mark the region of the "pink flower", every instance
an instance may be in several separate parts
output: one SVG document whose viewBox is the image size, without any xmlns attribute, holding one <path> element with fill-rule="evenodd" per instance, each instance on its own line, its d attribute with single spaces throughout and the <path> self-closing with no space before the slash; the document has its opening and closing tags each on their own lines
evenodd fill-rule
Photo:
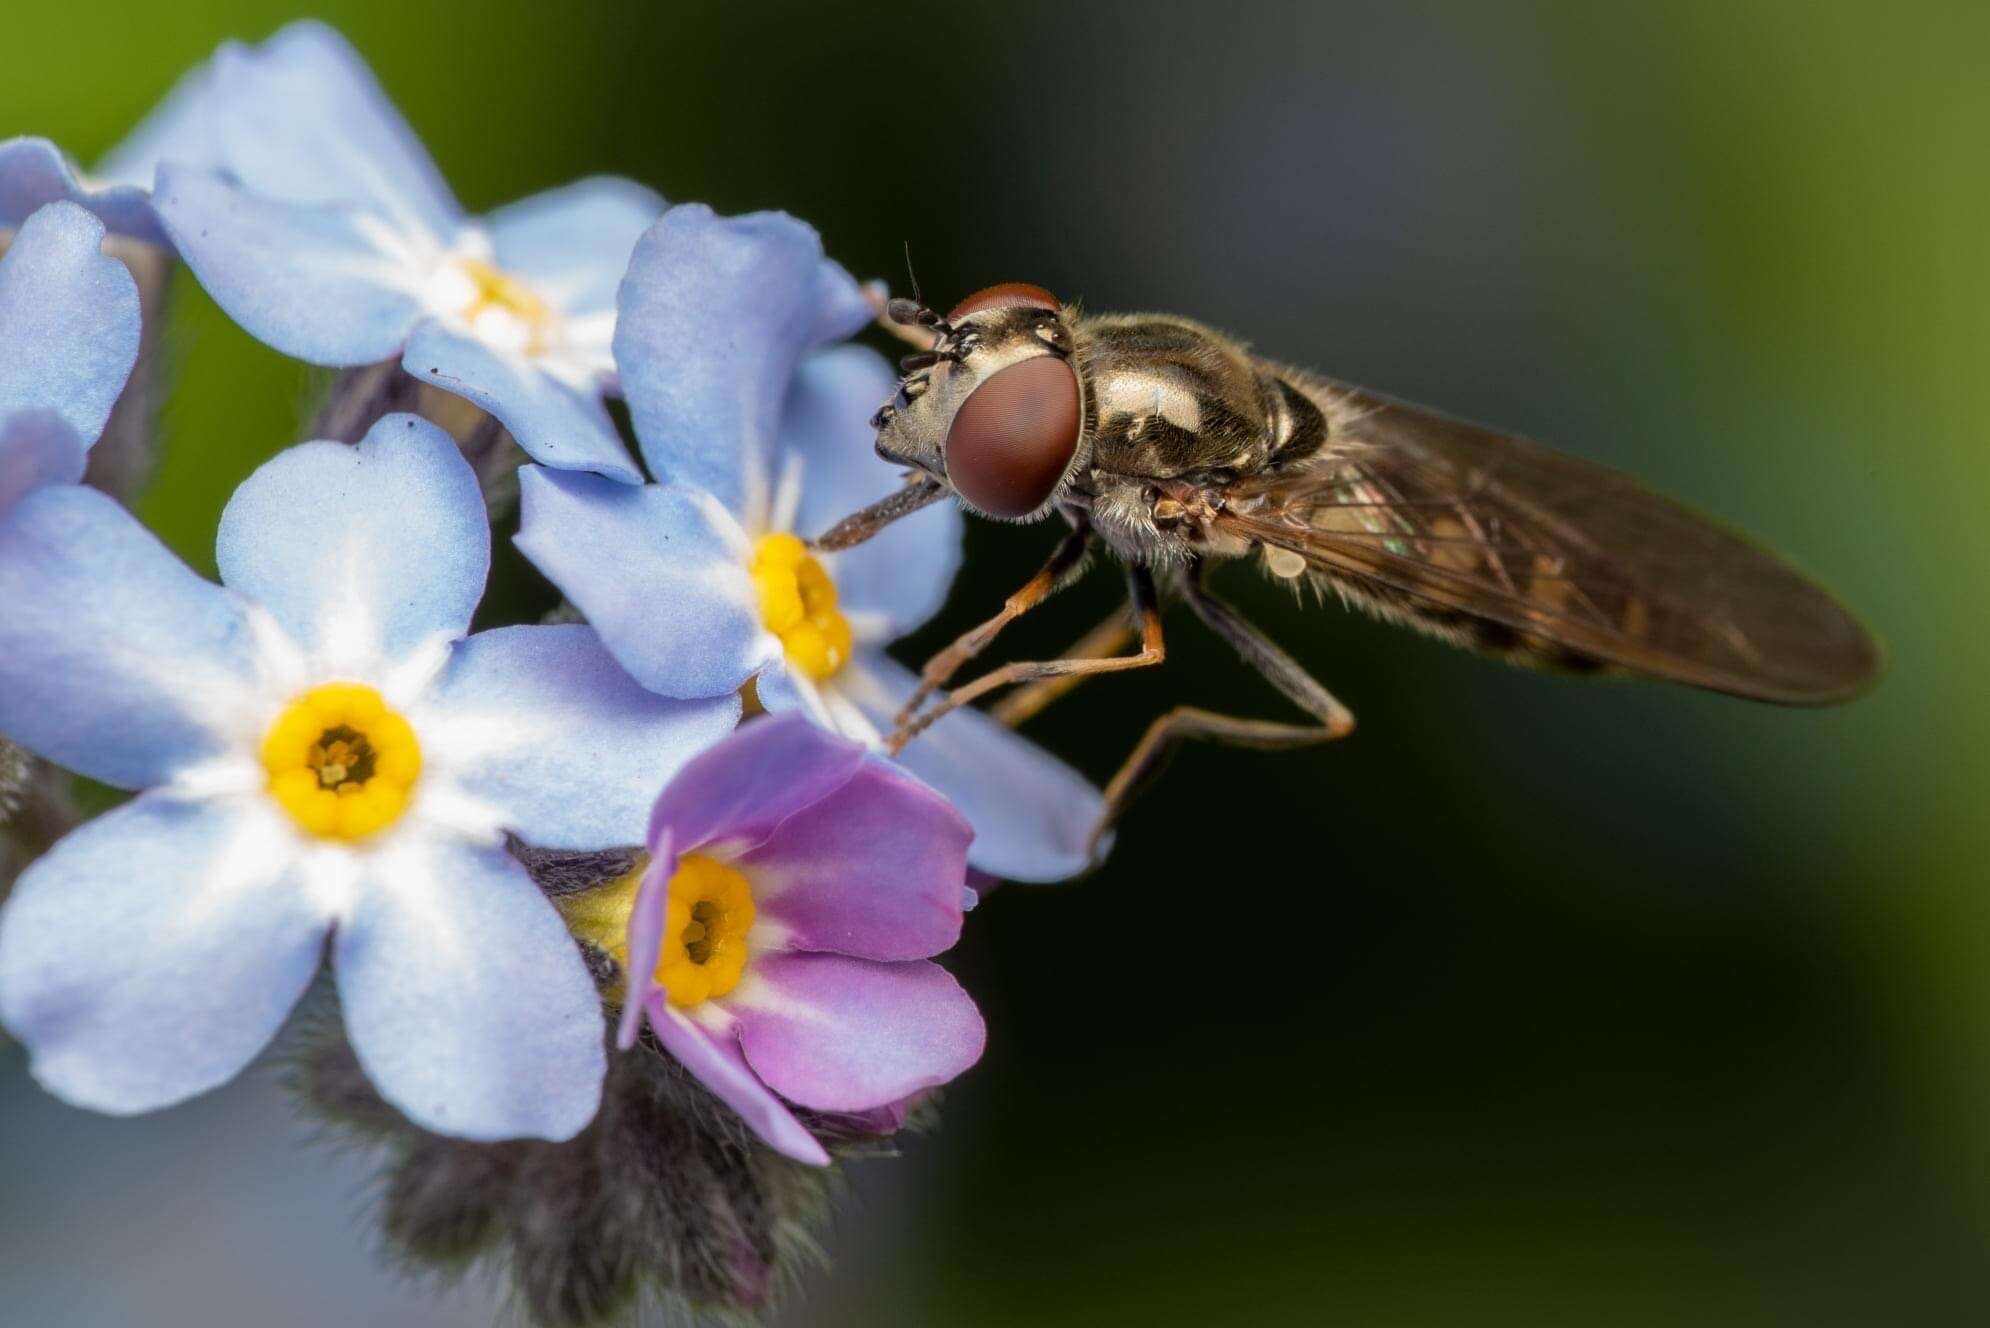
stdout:
<svg viewBox="0 0 1990 1328">
<path fill-rule="evenodd" d="M 928 960 L 957 941 L 962 921 L 969 825 L 943 798 L 898 768 L 792 714 L 751 723 L 685 766 L 658 798 L 649 830 L 650 861 L 628 918 L 625 968 L 629 981 L 618 1041 L 631 1048 L 645 1014 L 661 1045 L 777 1150 L 802 1161 L 825 1165 L 829 1155 L 790 1110 L 790 1104 L 826 1113 L 871 1114 L 960 1075 L 980 1058 L 986 1031 L 974 1005 L 950 974 Z"/>
</svg>

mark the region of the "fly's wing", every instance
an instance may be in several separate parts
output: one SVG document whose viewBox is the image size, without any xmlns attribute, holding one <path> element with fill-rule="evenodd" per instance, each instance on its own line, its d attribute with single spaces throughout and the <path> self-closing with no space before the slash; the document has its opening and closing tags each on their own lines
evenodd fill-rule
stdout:
<svg viewBox="0 0 1990 1328">
<path fill-rule="evenodd" d="M 1525 662 L 1623 670 L 1765 701 L 1815 705 L 1849 698 L 1872 685 L 1881 664 L 1877 644 L 1831 595 L 1774 555 L 1622 475 L 1532 443 L 1358 389 L 1283 370 L 1273 370 L 1320 405 L 1329 422 L 1328 442 L 1312 454 L 1239 479 L 1223 491 L 1217 527 L 1268 547 L 1273 571 L 1303 569 L 1375 612 Z"/>
</svg>

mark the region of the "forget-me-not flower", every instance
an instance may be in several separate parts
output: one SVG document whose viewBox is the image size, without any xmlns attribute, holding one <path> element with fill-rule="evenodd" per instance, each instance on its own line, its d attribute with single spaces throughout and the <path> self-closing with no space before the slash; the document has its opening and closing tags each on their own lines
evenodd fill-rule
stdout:
<svg viewBox="0 0 1990 1328">
<path fill-rule="evenodd" d="M 356 446 L 313 441 L 280 453 L 239 487 L 223 514 L 216 544 L 222 586 L 195 576 L 110 498 L 80 485 L 45 485 L 25 495 L 0 521 L 0 735 L 62 766 L 140 796 L 71 833 L 25 871 L 0 916 L 0 1019 L 29 1049 L 36 1078 L 66 1101 L 121 1114 L 163 1107 L 229 1080 L 268 1042 L 329 953 L 352 1045 L 382 1095 L 426 1129 L 480 1139 L 573 1136 L 595 1112 L 604 1068 L 602 1014 L 593 981 L 558 915 L 503 843 L 507 831 L 536 846 L 587 849 L 640 842 L 657 788 L 737 721 L 737 700 L 669 701 L 635 685 L 585 626 L 516 626 L 466 635 L 489 569 L 489 529 L 474 473 L 445 432 L 411 415 L 388 415 Z"/>
<path fill-rule="evenodd" d="M 618 1044 L 630 1048 L 645 1017 L 660 1043 L 773 1147 L 801 1161 L 827 1164 L 828 1154 L 787 1105 L 861 1117 L 880 1126 L 901 1118 L 898 1103 L 963 1072 L 978 1060 L 986 1037 L 979 1013 L 951 975 L 929 960 L 958 939 L 970 826 L 932 790 L 862 747 L 791 714 L 752 722 L 687 765 L 657 799 L 648 836 L 649 860 L 642 874 L 563 903 L 575 931 L 617 958 L 626 983 Z"/>
<path fill-rule="evenodd" d="M 140 297 L 134 280 L 123 264 L 104 254 L 105 224 L 76 204 L 59 200 L 29 215 L 0 259 L 0 516 L 33 489 L 49 483 L 73 483 L 82 477 L 87 449 L 100 437 L 135 362 L 141 337 Z"/>
<path fill-rule="evenodd" d="M 638 245 L 622 288 L 616 353 L 638 440 L 658 483 L 638 488 L 530 467 L 521 471 L 522 528 L 515 542 L 585 615 L 623 666 L 649 688 L 671 696 L 713 695 L 756 679 L 758 697 L 770 712 L 798 709 L 845 736 L 877 747 L 917 682 L 884 648 L 938 611 L 960 561 L 961 518 L 952 505 L 931 507 L 896 523 L 865 544 L 828 556 L 807 550 L 801 540 L 890 491 L 898 481 L 875 455 L 869 417 L 898 385 L 885 359 L 860 345 L 834 345 L 867 323 L 871 310 L 856 282 L 825 257 L 813 229 L 781 213 L 722 218 L 697 204 L 667 212 Z M 1087 836 L 1100 811 L 1099 794 L 1078 773 L 977 710 L 950 713 L 905 748 L 898 759 L 957 805 L 975 829 L 973 865 L 999 878 L 1054 881 L 1088 867 Z"/>
<path fill-rule="evenodd" d="M 530 197 L 479 219 L 466 216 L 420 143 L 349 44 L 320 23 L 287 26 L 257 49 L 223 47 L 208 67 L 203 94 L 216 157 L 212 166 L 162 163 L 152 201 L 188 265 L 223 309 L 249 332 L 285 354 L 325 366 L 359 366 L 396 358 L 413 377 L 463 397 L 496 417 L 531 457 L 550 466 L 588 470 L 634 483 L 640 475 L 622 445 L 602 398 L 616 389 L 612 352 L 616 288 L 635 241 L 663 209 L 656 194 L 629 181 L 597 177 Z"/>
</svg>

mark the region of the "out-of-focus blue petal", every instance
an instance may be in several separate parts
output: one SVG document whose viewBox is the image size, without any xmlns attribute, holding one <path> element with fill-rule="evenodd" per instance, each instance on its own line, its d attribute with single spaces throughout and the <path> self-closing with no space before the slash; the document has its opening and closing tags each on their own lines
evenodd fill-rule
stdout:
<svg viewBox="0 0 1990 1328">
<path fill-rule="evenodd" d="M 100 182 L 151 189 L 158 165 L 168 160 L 182 165 L 220 168 L 210 109 L 211 70 L 205 62 L 184 74 L 131 132 L 99 160 L 90 174 Z"/>
<path fill-rule="evenodd" d="M 333 959 L 347 1031 L 361 1065 L 384 1097 L 424 1129 L 470 1139 L 571 1138 L 593 1118 L 605 1069 L 603 1014 L 594 983 L 559 915 L 517 861 L 500 848 L 410 833 L 373 853 L 355 905 L 334 938 Z"/>
<path fill-rule="evenodd" d="M 417 276 L 372 220 L 349 209 L 286 203 L 247 193 L 212 173 L 168 164 L 161 166 L 153 203 L 182 255 L 211 296 L 243 328 L 278 351 L 312 363 L 339 366 L 375 363 L 400 352 L 423 312 L 416 291 Z"/>
<path fill-rule="evenodd" d="M 418 379 L 461 396 L 495 416 L 534 460 L 556 468 L 592 471 L 632 485 L 642 481 L 596 391 L 581 391 L 553 379 L 520 357 L 503 354 L 473 338 L 431 321 L 417 327 L 401 360 L 406 371 Z"/>
<path fill-rule="evenodd" d="M 733 729 L 741 707 L 735 693 L 694 701 L 668 699 L 643 689 L 615 663 L 591 627 L 571 625 L 504 627 L 472 635 L 455 649 L 445 671 L 410 716 L 436 754 L 435 762 L 469 794 L 494 809 L 504 826 L 535 846 L 566 849 L 594 849 L 642 843 L 658 793 L 685 763 Z"/>
<path fill-rule="evenodd" d="M 732 510 L 753 520 L 752 506 L 771 497 L 764 486 L 790 377 L 802 354 L 848 322 L 848 276 L 826 260 L 816 231 L 785 213 L 760 213 L 722 219 L 701 203 L 673 207 L 640 239 L 621 288 L 614 352 L 640 445 L 654 475 L 708 489 Z"/>
<path fill-rule="evenodd" d="M 400 230 L 418 228 L 434 238 L 448 238 L 462 221 L 462 212 L 430 157 L 355 50 L 337 32 L 313 20 L 287 25 L 259 47 L 225 46 L 214 56 L 210 95 L 224 168 L 249 191 L 288 203 L 357 205 L 393 221 Z"/>
<path fill-rule="evenodd" d="M 25 495 L 45 485 L 75 483 L 81 479 L 86 465 L 86 446 L 59 415 L 51 411 L 22 411 L 0 418 L 0 521 Z"/>
<path fill-rule="evenodd" d="M 243 482 L 224 509 L 217 537 L 217 561 L 224 583 L 267 609 L 295 640 L 327 662 L 356 663 L 401 657 L 435 636 L 461 637 L 481 596 L 489 566 L 489 528 L 477 479 L 447 433 L 415 415 L 391 414 L 376 422 L 357 446 L 321 441 L 304 443 L 278 454 Z"/>
<path fill-rule="evenodd" d="M 126 789 L 150 786 L 237 746 L 241 711 L 257 680 L 247 608 L 237 596 L 196 576 L 114 501 L 94 489 L 60 484 L 28 493 L 0 523 L 0 681 L 0 734 L 69 769 Z"/>
<path fill-rule="evenodd" d="M 1051 882 L 1087 869 L 1086 840 L 1104 805 L 1100 794 L 1080 773 L 976 709 L 962 708 L 946 716 L 913 740 L 899 753 L 899 762 L 952 801 L 976 831 L 968 856 L 974 866 L 999 878 L 1022 882 Z M 844 692 L 888 732 L 892 715 L 916 687 L 916 676 L 881 652 L 859 650 L 838 678 Z"/>
<path fill-rule="evenodd" d="M 35 211 L 55 201 L 70 201 L 84 207 L 102 220 L 111 232 L 148 243 L 167 247 L 171 242 L 156 216 L 146 190 L 130 184 L 115 184 L 101 188 L 86 187 L 65 155 L 49 140 L 37 137 L 17 137 L 0 142 L 0 230 L 18 227 Z"/>
<path fill-rule="evenodd" d="M 236 1075 L 268 1043 L 316 972 L 330 920 L 295 873 L 295 861 L 274 807 L 259 795 L 198 803 L 152 792 L 81 827 L 26 869 L 0 918 L 0 1019 L 30 1049 L 32 1073 L 53 1093 L 72 1104 L 120 1114 L 158 1109 L 217 1086 Z"/>
<path fill-rule="evenodd" d="M 620 177 L 595 177 L 533 195 L 489 214 L 483 220 L 491 235 L 497 266 L 523 279 L 565 314 L 611 309 L 635 244 L 664 210 L 664 200 L 652 190 Z"/>
<path fill-rule="evenodd" d="M 848 344 L 804 356 L 790 385 L 780 435 L 778 474 L 791 454 L 801 459 L 800 500 L 793 525 L 804 538 L 820 534 L 836 521 L 900 487 L 900 472 L 877 457 L 869 418 L 896 390 L 897 376 L 885 358 L 865 347 Z M 962 518 L 951 502 L 936 504 L 892 524 L 865 543 L 833 555 L 828 564 L 845 611 L 880 615 L 889 629 L 885 640 L 900 636 L 928 620 L 942 605 L 961 560 Z"/>
<path fill-rule="evenodd" d="M 0 421 L 20 411 L 54 411 L 77 437 L 92 443 L 101 433 L 136 360 L 142 325 L 137 285 L 123 264 L 101 252 L 106 229 L 98 219 L 78 205 L 59 201 L 31 215 L 0 259 Z"/>
<path fill-rule="evenodd" d="M 731 694 L 779 652 L 779 643 L 761 624 L 742 531 L 710 495 L 678 485 L 630 486 L 579 473 L 524 467 L 521 471 L 521 527 L 514 542 L 586 617 L 619 663 L 645 687 L 666 696 L 694 698 Z"/>
</svg>

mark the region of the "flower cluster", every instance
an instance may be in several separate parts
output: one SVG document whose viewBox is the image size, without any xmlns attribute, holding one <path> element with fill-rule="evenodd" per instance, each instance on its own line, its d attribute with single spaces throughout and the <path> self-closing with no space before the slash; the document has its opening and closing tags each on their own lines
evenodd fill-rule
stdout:
<svg viewBox="0 0 1990 1328">
<path fill-rule="evenodd" d="M 980 712 L 959 710 L 891 760 L 881 738 L 917 681 L 886 649 L 939 610 L 959 561 L 959 514 L 934 506 L 857 549 L 817 554 L 802 538 L 893 490 L 865 422 L 895 382 L 881 355 L 851 340 L 873 318 L 873 298 L 786 214 L 723 217 L 620 179 L 588 179 L 471 218 L 357 56 L 334 32 L 304 22 L 257 46 L 225 45 L 91 174 L 39 138 L 0 146 L 0 758 L 32 759 L 134 794 L 39 853 L 0 910 L 0 1022 L 29 1049 L 34 1076 L 65 1101 L 113 1113 L 155 1110 L 226 1082 L 261 1052 L 327 970 L 352 1062 L 381 1100 L 420 1131 L 461 1141 L 572 1140 L 597 1122 L 611 1055 L 673 1063 L 774 1152 L 809 1166 L 830 1162 L 828 1143 L 896 1128 L 913 1100 L 977 1061 L 984 1034 L 975 1006 L 934 958 L 958 939 L 974 876 L 1050 882 L 1081 872 L 1100 796 L 1081 776 Z M 87 460 L 149 344 L 151 313 L 123 256 L 134 247 L 185 266 L 238 324 L 280 352 L 458 397 L 521 448 L 519 547 L 571 607 L 550 623 L 472 627 L 492 557 L 486 490 L 450 431 L 418 413 L 367 408 L 352 434 L 278 449 L 232 496 L 216 532 L 217 585 L 191 571 L 86 474 Z M 633 437 L 626 442 L 606 403 L 626 397 Z"/>
</svg>

